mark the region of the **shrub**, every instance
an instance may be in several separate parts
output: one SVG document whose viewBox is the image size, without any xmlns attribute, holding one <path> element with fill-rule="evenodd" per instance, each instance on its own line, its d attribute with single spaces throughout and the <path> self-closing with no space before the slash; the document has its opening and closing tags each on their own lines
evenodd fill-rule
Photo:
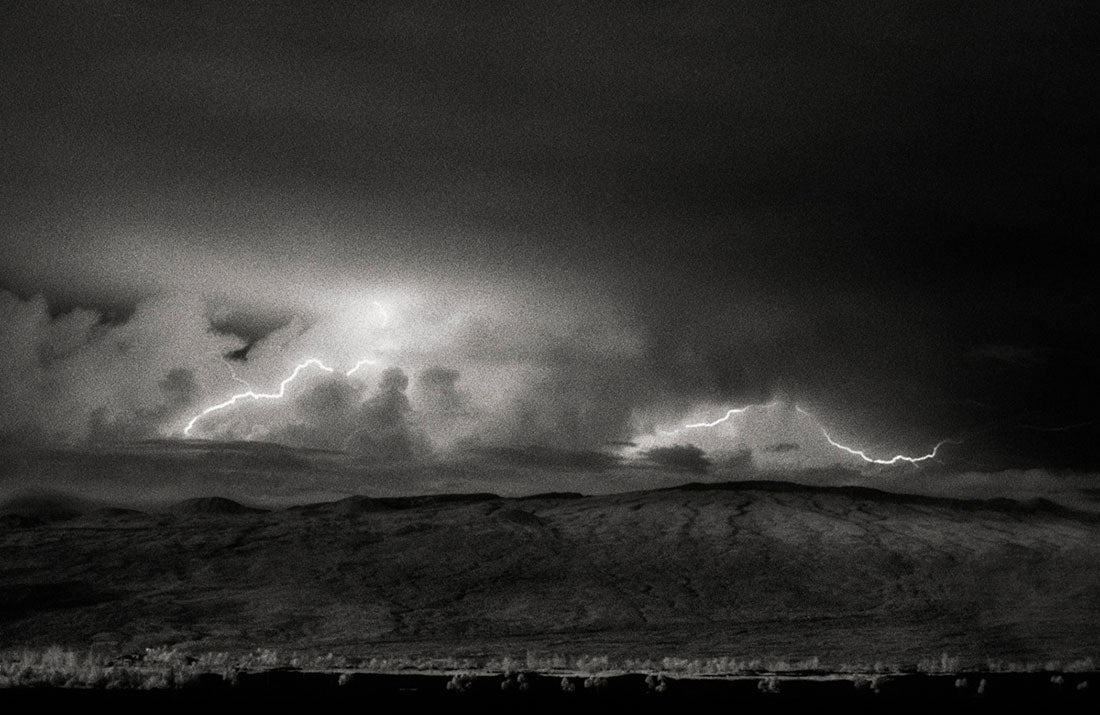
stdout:
<svg viewBox="0 0 1100 715">
<path fill-rule="evenodd" d="M 958 672 L 961 658 L 950 656 L 945 652 L 937 659 L 924 658 L 917 665 L 917 671 L 922 673 L 931 674 L 948 674 Z"/>
<path fill-rule="evenodd" d="M 605 677 L 597 676 L 593 675 L 588 677 L 584 682 L 584 687 L 587 689 L 592 689 L 599 692 L 606 688 L 608 681 Z"/>
<path fill-rule="evenodd" d="M 773 675 L 760 679 L 757 684 L 757 687 L 760 692 L 768 694 L 778 694 L 780 691 L 780 685 L 779 678 Z"/>
<path fill-rule="evenodd" d="M 461 693 L 469 691 L 472 687 L 474 682 L 473 676 L 469 674 L 455 674 L 446 685 L 447 690 Z"/>
<path fill-rule="evenodd" d="M 761 678 L 757 685 L 757 690 L 763 693 L 768 693 L 773 695 L 779 693 L 779 678 L 774 675 L 770 675 L 765 678 Z"/>
</svg>

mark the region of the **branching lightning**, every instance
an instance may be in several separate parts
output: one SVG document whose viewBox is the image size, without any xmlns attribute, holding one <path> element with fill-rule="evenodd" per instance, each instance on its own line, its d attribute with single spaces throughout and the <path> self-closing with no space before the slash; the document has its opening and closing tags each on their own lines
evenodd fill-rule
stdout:
<svg viewBox="0 0 1100 715">
<path fill-rule="evenodd" d="M 310 358 L 299 364 L 294 368 L 291 374 L 280 383 L 277 391 L 268 393 L 256 392 L 251 389 L 234 395 L 222 402 L 209 407 L 192 417 L 183 430 L 183 435 L 189 437 L 193 428 L 201 419 L 210 414 L 233 406 L 242 401 L 275 400 L 282 399 L 285 395 L 286 390 L 298 377 L 301 372 L 307 368 L 313 367 L 328 373 L 336 373 L 335 369 L 325 364 L 320 360 L 315 358 Z M 375 365 L 378 361 L 369 358 L 360 360 L 351 368 L 342 374 L 349 377 L 357 371 L 364 365 Z M 234 374 L 234 379 L 240 381 Z"/>
<path fill-rule="evenodd" d="M 721 417 L 713 421 L 687 424 L 674 430 L 669 431 L 657 430 L 662 436 L 672 436 L 686 430 L 693 429 L 714 427 L 727 421 L 733 416 L 745 413 L 750 408 L 758 405 L 749 405 L 744 407 L 730 409 Z"/>
<path fill-rule="evenodd" d="M 278 389 L 272 392 L 257 392 L 244 380 L 237 375 L 231 363 L 223 358 L 233 380 L 245 386 L 248 390 L 233 395 L 222 402 L 209 406 L 190 418 L 183 430 L 183 435 L 189 437 L 198 422 L 210 414 L 227 409 L 245 401 L 279 400 L 284 397 L 288 388 L 305 369 L 312 368 L 329 373 L 339 372 L 316 358 L 310 358 L 295 366 L 291 374 L 279 383 Z M 844 444 L 834 439 L 824 425 L 810 413 L 797 405 L 792 405 L 800 415 L 810 420 L 831 447 L 858 458 L 869 464 L 884 466 L 893 466 L 902 463 L 917 465 L 936 458 L 944 444 L 958 444 L 960 441 L 944 439 L 937 443 L 928 454 L 915 455 L 897 454 L 887 458 L 880 458 L 869 455 L 866 450 Z M 690 430 L 714 428 L 746 413 L 753 408 L 768 408 L 777 405 L 776 400 L 768 403 L 752 404 L 731 408 L 717 419 L 688 423 L 669 431 L 657 429 L 658 434 L 668 437 Z M 366 365 L 378 365 L 378 360 L 363 357 L 348 369 L 338 371 L 345 377 L 351 377 Z M 378 301 L 372 301 L 372 305 L 378 312 L 382 328 L 388 325 L 391 317 L 385 307 Z"/>
<path fill-rule="evenodd" d="M 308 359 L 296 366 L 288 377 L 280 383 L 277 391 L 268 393 L 255 392 L 249 383 L 239 377 L 228 360 L 223 357 L 223 362 L 229 368 L 232 379 L 248 388 L 245 392 L 235 394 L 223 402 L 210 406 L 192 417 L 183 430 L 183 435 L 189 437 L 196 424 L 207 415 L 233 406 L 242 401 L 277 400 L 284 398 L 287 387 L 294 382 L 302 371 L 311 367 L 333 374 L 338 371 L 315 358 Z M 378 361 L 371 358 L 364 358 L 359 360 L 350 368 L 342 372 L 345 377 L 351 377 L 365 365 L 378 365 Z M 382 303 L 372 300 L 373 307 L 377 310 L 381 320 L 380 327 L 386 327 L 390 321 L 390 314 Z"/>
<path fill-rule="evenodd" d="M 741 408 L 735 408 L 728 410 L 724 416 L 711 422 L 704 422 L 688 424 L 683 427 L 683 429 L 692 429 L 717 426 L 717 425 L 729 420 L 733 415 L 742 414 L 749 408 L 747 407 L 743 407 Z"/>
<path fill-rule="evenodd" d="M 373 305 L 378 311 L 381 317 L 381 327 L 385 327 L 388 325 L 390 317 L 388 312 L 384 306 L 378 301 L 373 301 Z"/>
<path fill-rule="evenodd" d="M 245 380 L 239 377 L 236 373 L 235 369 L 228 359 L 223 356 L 219 356 L 221 360 L 228 370 L 230 374 L 231 379 L 243 385 L 247 388 L 251 389 L 251 385 Z"/>
<path fill-rule="evenodd" d="M 871 457 L 863 450 L 847 446 L 834 440 L 829 434 L 825 427 L 815 418 L 802 408 L 795 406 L 796 411 L 813 421 L 830 445 L 849 454 L 859 457 L 866 462 L 873 464 L 890 466 L 903 462 L 916 465 L 921 462 L 936 458 L 940 449 L 944 444 L 957 443 L 950 440 L 942 440 L 935 445 L 930 453 L 915 457 L 901 454 L 885 459 Z"/>
<path fill-rule="evenodd" d="M 828 443 L 836 449 L 857 457 L 870 464 L 889 466 L 905 463 L 916 465 L 922 462 L 935 459 L 938 455 L 941 448 L 946 444 L 959 444 L 956 440 L 944 439 L 937 443 L 929 453 L 916 456 L 898 454 L 888 458 L 878 458 L 870 456 L 865 450 L 846 445 L 835 440 L 817 418 L 799 406 L 795 405 L 795 410 L 801 415 L 809 419 L 822 434 Z M 686 430 L 714 427 L 726 422 L 734 416 L 743 414 L 752 407 L 770 407 L 775 402 L 729 409 L 724 415 L 712 421 L 704 421 L 686 424 L 676 429 L 669 431 L 657 430 L 662 436 L 672 436 Z"/>
<path fill-rule="evenodd" d="M 377 365 L 379 361 L 372 359 L 361 359 L 351 368 L 344 373 L 345 375 L 349 377 L 359 370 L 363 365 Z"/>
</svg>

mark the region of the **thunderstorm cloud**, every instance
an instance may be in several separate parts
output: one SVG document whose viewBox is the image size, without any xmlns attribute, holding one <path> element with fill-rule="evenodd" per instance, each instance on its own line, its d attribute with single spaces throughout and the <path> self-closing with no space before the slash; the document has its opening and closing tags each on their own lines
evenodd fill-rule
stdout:
<svg viewBox="0 0 1100 715">
<path fill-rule="evenodd" d="M 625 490 L 668 471 L 687 477 L 816 474 L 883 484 L 966 474 L 1087 473 L 1100 467 L 1100 428 L 1090 391 L 1100 382 L 1100 299 L 1090 241 L 1097 233 L 1096 3 L 1075 1 L 1040 7 L 1024 0 L 965 3 L 703 3 L 672 13 L 655 5 L 524 3 L 451 12 L 412 3 L 338 3 L 305 13 L 293 4 L 213 4 L 189 11 L 173 3 L 63 3 L 44 0 L 14 7 L 0 24 L 0 127 L 0 439 L 10 451 L 119 449 L 152 442 L 187 451 L 222 445 L 217 464 L 319 450 L 362 478 L 477 488 L 482 470 L 502 482 L 571 469 Z M 830 444 L 829 438 L 881 460 L 943 448 L 933 460 L 887 468 Z M 745 411 L 707 428 L 734 407 Z"/>
</svg>

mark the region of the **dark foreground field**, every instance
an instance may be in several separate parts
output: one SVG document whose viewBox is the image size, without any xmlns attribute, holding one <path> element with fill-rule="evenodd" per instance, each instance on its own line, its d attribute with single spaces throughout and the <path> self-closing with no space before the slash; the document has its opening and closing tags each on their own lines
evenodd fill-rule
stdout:
<svg viewBox="0 0 1100 715">
<path fill-rule="evenodd" d="M 218 676 L 204 676 L 176 690 L 27 688 L 0 690 L 0 705 L 31 711 L 109 708 L 113 712 L 194 712 L 198 709 L 234 710 L 266 708 L 352 711 L 414 705 L 449 712 L 601 711 L 666 712 L 687 706 L 694 712 L 821 712 L 823 708 L 843 707 L 845 712 L 966 712 L 970 713 L 1063 712 L 1095 713 L 1100 704 L 1100 692 L 1090 687 L 1100 673 L 960 673 L 948 675 L 895 674 L 888 676 L 826 676 L 742 677 L 698 679 L 632 674 L 603 677 L 564 677 L 528 673 L 503 675 L 455 676 L 417 674 L 343 674 L 278 670 L 237 675 L 231 684 Z"/>
<path fill-rule="evenodd" d="M 271 512 L 252 511 L 228 500 L 194 500 L 157 515 L 111 508 L 88 511 L 45 499 L 9 503 L 0 532 L 0 641 L 6 648 L 61 646 L 123 655 L 165 646 L 189 652 L 268 650 L 282 666 L 296 652 L 374 659 L 375 666 L 435 658 L 476 665 L 492 658 L 516 658 L 524 665 L 567 667 L 579 656 L 594 658 L 591 667 L 672 665 L 702 673 L 735 670 L 753 660 L 795 662 L 816 657 L 821 667 L 914 666 L 947 653 L 962 667 L 986 668 L 991 660 L 1019 664 L 1096 658 L 1100 649 L 1100 524 L 1095 516 L 1044 503 L 972 502 L 893 495 L 866 489 L 830 489 L 752 482 L 602 496 L 549 495 L 521 500 L 482 495 L 381 499 L 362 497 Z"/>
</svg>

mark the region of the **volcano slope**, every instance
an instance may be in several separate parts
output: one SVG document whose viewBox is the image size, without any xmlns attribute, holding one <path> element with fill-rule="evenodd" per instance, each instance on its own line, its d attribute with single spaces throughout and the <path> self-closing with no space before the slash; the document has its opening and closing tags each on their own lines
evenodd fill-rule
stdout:
<svg viewBox="0 0 1100 715">
<path fill-rule="evenodd" d="M 709 657 L 820 658 L 823 663 L 911 663 L 946 652 L 983 665 L 987 658 L 1020 662 L 1095 657 L 1100 649 L 1100 526 L 1097 517 L 1045 503 L 963 501 L 899 495 L 858 488 L 815 488 L 783 483 L 743 482 L 591 497 L 561 494 L 519 499 L 474 495 L 373 499 L 364 496 L 266 513 L 232 506 L 224 500 L 196 500 L 159 515 L 119 509 L 8 514 L 0 525 L 0 641 L 8 647 L 96 647 L 121 653 L 165 645 L 198 651 L 266 648 L 388 657 L 544 653 L 608 655 L 612 658 Z"/>
</svg>

